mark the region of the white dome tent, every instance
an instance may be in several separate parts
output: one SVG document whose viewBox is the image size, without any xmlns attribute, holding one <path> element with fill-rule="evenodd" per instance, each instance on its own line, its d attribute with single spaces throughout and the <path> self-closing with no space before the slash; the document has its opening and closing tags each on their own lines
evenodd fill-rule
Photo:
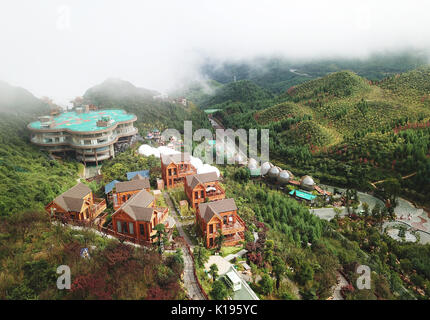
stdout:
<svg viewBox="0 0 430 320">
<path fill-rule="evenodd" d="M 271 167 L 268 173 L 269 177 L 273 179 L 276 179 L 280 173 L 281 171 L 282 170 L 278 167 L 275 166 Z"/>
<path fill-rule="evenodd" d="M 261 173 L 263 176 L 267 174 L 268 174 L 269 170 L 274 166 L 269 162 L 264 162 L 261 167 Z"/>
<path fill-rule="evenodd" d="M 314 189 L 315 185 L 315 183 L 312 177 L 307 175 L 301 178 L 300 183 L 301 187 L 305 189 L 310 190 Z"/>
</svg>

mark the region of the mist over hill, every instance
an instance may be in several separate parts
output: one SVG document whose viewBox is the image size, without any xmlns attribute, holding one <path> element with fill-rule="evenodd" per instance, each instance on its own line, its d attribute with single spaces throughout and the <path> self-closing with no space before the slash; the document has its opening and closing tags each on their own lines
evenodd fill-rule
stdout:
<svg viewBox="0 0 430 320">
<path fill-rule="evenodd" d="M 185 106 L 170 99 L 164 98 L 155 98 L 159 93 L 152 90 L 137 87 L 130 82 L 118 79 L 108 79 L 98 85 L 87 89 L 83 96 L 85 103 L 91 103 L 101 108 L 122 108 L 129 112 L 134 113 L 138 118 L 136 124 L 141 134 L 145 134 L 145 131 L 154 127 L 161 129 L 168 128 L 175 128 L 179 130 L 183 130 L 183 124 L 185 120 L 192 120 L 195 127 L 198 128 L 205 127 L 209 129 L 210 125 L 203 111 L 196 107 L 191 103 Z"/>
<path fill-rule="evenodd" d="M 158 91 L 137 87 L 130 82 L 116 78 L 108 78 L 103 82 L 90 88 L 85 92 L 84 97 L 89 99 L 98 100 L 101 104 L 105 104 L 128 101 L 145 99 L 149 100 L 153 98 L 154 96 L 159 95 Z"/>
<path fill-rule="evenodd" d="M 327 74 L 344 70 L 350 70 L 365 78 L 372 80 L 381 80 L 392 75 L 415 69 L 430 62 L 429 61 L 428 54 L 424 52 L 402 51 L 401 52 L 375 53 L 366 58 L 347 58 L 343 57 L 319 59 L 317 58 L 310 60 L 289 59 L 285 57 L 272 57 L 268 56 L 245 60 L 229 61 L 230 60 L 219 61 L 208 58 L 200 69 L 202 76 L 212 79 L 224 84 L 238 80 L 250 80 L 262 87 L 267 89 L 275 93 L 279 93 L 286 90 L 290 87 L 306 81 L 327 75 Z"/>
<path fill-rule="evenodd" d="M 49 111 L 47 104 L 41 100 L 35 97 L 34 95 L 24 88 L 12 86 L 6 82 L 0 80 L 0 112 L 5 113 L 11 114 L 30 113 L 43 113 Z"/>
</svg>

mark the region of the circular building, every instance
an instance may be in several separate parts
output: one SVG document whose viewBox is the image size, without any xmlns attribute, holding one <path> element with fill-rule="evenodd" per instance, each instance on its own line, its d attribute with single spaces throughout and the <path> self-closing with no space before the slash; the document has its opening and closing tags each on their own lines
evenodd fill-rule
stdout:
<svg viewBox="0 0 430 320">
<path fill-rule="evenodd" d="M 76 108 L 72 111 L 63 112 L 52 116 L 41 116 L 38 121 L 31 122 L 27 126 L 31 133 L 30 141 L 42 149 L 58 156 L 69 154 L 75 156 L 77 160 L 85 163 L 95 163 L 97 166 L 100 161 L 115 157 L 116 152 L 122 148 L 131 144 L 135 136 L 138 132 L 133 123 L 137 120 L 136 116 L 121 109 L 95 110 L 90 106 Z"/>
<path fill-rule="evenodd" d="M 261 167 L 261 173 L 263 176 L 267 174 L 268 174 L 269 170 L 274 166 L 269 162 L 264 162 Z"/>
<path fill-rule="evenodd" d="M 300 181 L 300 184 L 303 189 L 309 190 L 313 190 L 315 185 L 315 183 L 312 177 L 307 175 L 305 176 L 303 176 Z"/>
</svg>

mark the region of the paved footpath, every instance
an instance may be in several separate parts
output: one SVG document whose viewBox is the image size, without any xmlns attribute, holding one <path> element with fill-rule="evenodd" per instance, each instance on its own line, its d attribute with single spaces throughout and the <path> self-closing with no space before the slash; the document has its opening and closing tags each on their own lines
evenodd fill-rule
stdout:
<svg viewBox="0 0 430 320">
<path fill-rule="evenodd" d="M 197 281 L 195 277 L 194 276 L 194 271 L 193 262 L 192 258 L 187 249 L 188 248 L 182 247 L 183 254 L 184 258 L 184 285 L 186 289 L 188 294 L 191 298 L 193 300 L 206 300 L 206 299 L 197 283 Z"/>
<path fill-rule="evenodd" d="M 197 280 L 194 275 L 194 263 L 192 258 L 186 247 L 182 246 L 183 255 L 184 259 L 184 285 L 189 296 L 194 300 L 206 300 L 206 299 L 197 283 Z M 169 207 L 171 216 L 175 219 L 175 223 L 179 233 L 185 240 L 190 247 L 193 248 L 193 244 L 183 229 L 183 224 L 179 221 L 177 213 L 175 208 L 168 194 L 164 191 L 163 195 Z"/>
</svg>

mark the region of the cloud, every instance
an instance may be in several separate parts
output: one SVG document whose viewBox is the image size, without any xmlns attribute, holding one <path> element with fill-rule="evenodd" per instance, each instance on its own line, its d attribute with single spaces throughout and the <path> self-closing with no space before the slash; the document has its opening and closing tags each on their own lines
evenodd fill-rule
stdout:
<svg viewBox="0 0 430 320">
<path fill-rule="evenodd" d="M 422 0 L 395 1 L 391 0 L 367 1 L 283 1 L 227 0 L 209 1 L 194 0 L 180 1 L 135 1 L 85 0 L 64 1 L 46 0 L 42 2 L 19 0 L 2 0 L 0 6 L 0 38 L 2 42 L 0 53 L 0 79 L 26 88 L 40 96 L 45 95 L 50 96 L 63 103 L 78 95 L 82 95 L 87 88 L 100 82 L 109 77 L 118 77 L 143 87 L 164 91 L 184 81 L 198 77 L 198 66 L 208 57 L 215 59 L 250 59 L 257 56 L 274 55 L 305 59 L 332 56 L 361 57 L 378 50 L 394 50 L 406 48 L 426 49 L 430 47 L 430 21 L 428 17 L 430 2 Z"/>
</svg>

